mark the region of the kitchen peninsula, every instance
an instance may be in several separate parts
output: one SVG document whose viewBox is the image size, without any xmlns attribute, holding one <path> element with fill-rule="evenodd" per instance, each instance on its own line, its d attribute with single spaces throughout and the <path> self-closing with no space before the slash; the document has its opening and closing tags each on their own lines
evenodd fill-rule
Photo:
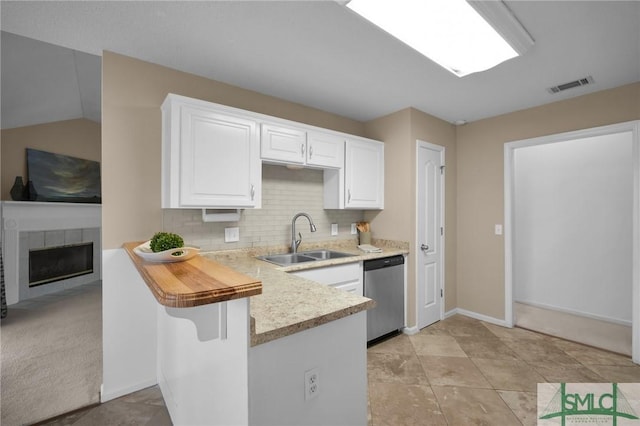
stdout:
<svg viewBox="0 0 640 426">
<path fill-rule="evenodd" d="M 234 290 L 224 289 L 218 302 L 212 297 L 209 304 L 180 308 L 161 305 L 168 295 L 158 298 L 148 268 L 163 269 L 163 265 L 155 265 L 141 260 L 131 251 L 137 243 L 128 243 L 125 248 L 158 302 L 157 377 L 173 421 L 180 424 L 366 424 L 367 414 L 366 339 L 366 310 L 376 305 L 372 300 L 311 281 L 288 273 L 305 268 L 317 268 L 356 262 L 371 258 L 407 252 L 399 249 L 389 249 L 382 253 L 362 255 L 355 247 L 351 248 L 352 257 L 314 262 L 313 266 L 300 264 L 283 268 L 257 259 L 255 251 L 241 250 L 206 253 L 185 262 L 179 269 L 181 274 L 204 268 L 214 275 L 219 271 L 239 286 Z M 305 378 L 310 371 L 317 373 L 318 383 L 317 391 L 310 395 L 305 389 Z M 215 277 L 213 287 L 220 289 L 225 286 Z M 190 281 L 183 274 L 180 279 Z"/>
</svg>

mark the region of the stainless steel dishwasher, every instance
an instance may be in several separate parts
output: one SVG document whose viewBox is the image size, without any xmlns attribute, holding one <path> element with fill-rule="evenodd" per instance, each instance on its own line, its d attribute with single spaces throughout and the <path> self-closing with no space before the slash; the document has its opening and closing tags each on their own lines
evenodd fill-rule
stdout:
<svg viewBox="0 0 640 426">
<path fill-rule="evenodd" d="M 364 296 L 376 300 L 376 307 L 367 311 L 367 341 L 370 342 L 388 334 L 393 333 L 404 327 L 404 256 L 399 255 L 390 257 L 364 261 Z"/>
</svg>

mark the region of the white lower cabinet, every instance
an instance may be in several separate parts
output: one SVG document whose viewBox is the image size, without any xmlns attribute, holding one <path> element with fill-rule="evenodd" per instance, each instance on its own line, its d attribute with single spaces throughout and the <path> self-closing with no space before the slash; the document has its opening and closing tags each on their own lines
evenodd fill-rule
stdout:
<svg viewBox="0 0 640 426">
<path fill-rule="evenodd" d="M 303 278 L 318 282 L 318 283 L 327 285 L 362 296 L 363 294 L 363 275 L 362 262 L 356 262 L 345 264 L 292 272 L 292 274 Z"/>
</svg>

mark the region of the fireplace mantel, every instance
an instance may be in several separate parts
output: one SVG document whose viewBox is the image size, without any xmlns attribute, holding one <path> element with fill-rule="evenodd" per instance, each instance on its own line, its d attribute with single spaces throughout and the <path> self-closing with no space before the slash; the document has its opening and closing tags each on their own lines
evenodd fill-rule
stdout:
<svg viewBox="0 0 640 426">
<path fill-rule="evenodd" d="M 101 227 L 101 204 L 63 203 L 41 202 L 9 201 L 2 201 L 2 209 L 3 229 L 5 233 L 13 229 L 20 231 L 37 230 L 49 230 L 90 227 Z"/>
<path fill-rule="evenodd" d="M 2 248 L 5 271 L 5 277 L 7 304 L 17 303 L 19 299 L 18 284 L 20 265 L 20 232 L 37 231 L 51 231 L 87 228 L 101 228 L 101 204 L 64 203 L 9 201 L 3 201 L 1 213 L 2 221 Z M 100 252 L 100 246 L 96 250 Z"/>
</svg>

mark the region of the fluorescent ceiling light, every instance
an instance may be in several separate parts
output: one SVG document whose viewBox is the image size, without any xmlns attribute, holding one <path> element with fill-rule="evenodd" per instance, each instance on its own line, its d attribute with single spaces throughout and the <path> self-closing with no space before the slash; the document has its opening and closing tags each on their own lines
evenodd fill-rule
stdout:
<svg viewBox="0 0 640 426">
<path fill-rule="evenodd" d="M 533 40 L 502 1 L 430 0 L 350 0 L 346 6 L 459 77 L 486 70 L 521 54 L 533 44 Z M 486 21 L 491 21 L 498 31 Z M 511 44 L 504 39 L 508 38 Z"/>
</svg>

